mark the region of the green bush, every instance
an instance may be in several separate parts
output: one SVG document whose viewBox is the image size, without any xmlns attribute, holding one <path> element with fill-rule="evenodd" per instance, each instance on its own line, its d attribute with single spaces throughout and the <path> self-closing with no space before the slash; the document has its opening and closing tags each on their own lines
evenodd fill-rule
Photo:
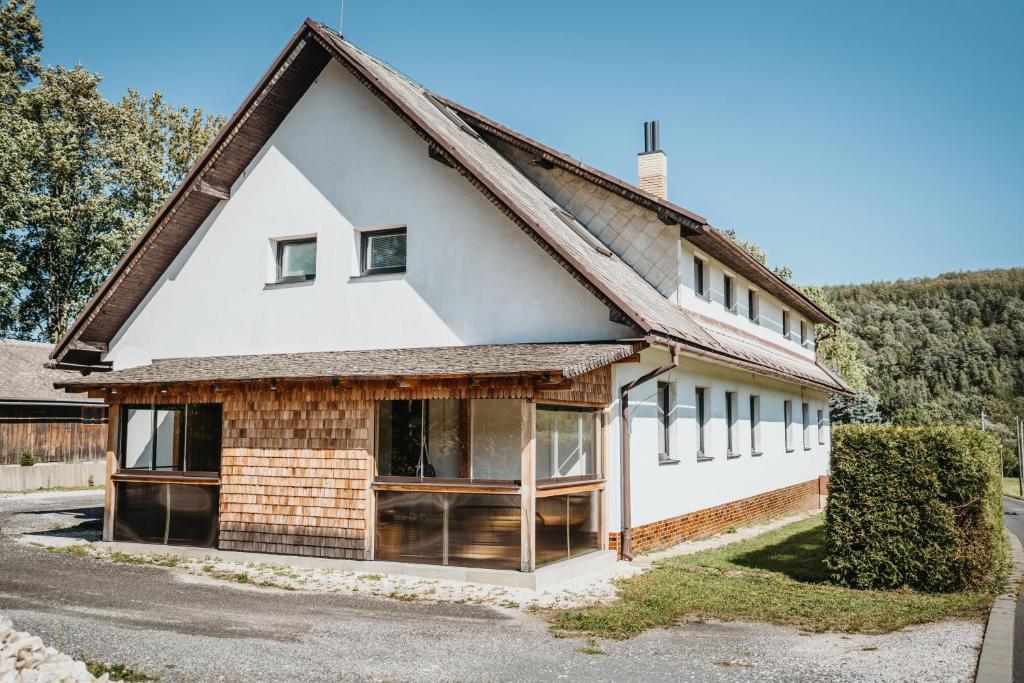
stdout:
<svg viewBox="0 0 1024 683">
<path fill-rule="evenodd" d="M 998 442 L 990 435 L 968 427 L 895 427 L 871 425 L 841 425 L 834 428 L 827 514 L 827 565 L 833 582 L 853 588 L 910 588 L 932 592 L 950 592 L 983 585 L 1001 566 L 1005 558 L 1001 501 L 1001 462 Z"/>
<path fill-rule="evenodd" d="M 19 464 L 24 467 L 32 466 L 37 463 L 37 458 L 30 452 L 27 451 L 22 453 L 20 457 Z"/>
</svg>

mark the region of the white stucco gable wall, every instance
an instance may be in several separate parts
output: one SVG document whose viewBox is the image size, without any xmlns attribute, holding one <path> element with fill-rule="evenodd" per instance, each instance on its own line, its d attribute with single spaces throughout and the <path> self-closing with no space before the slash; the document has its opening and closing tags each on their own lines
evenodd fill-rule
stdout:
<svg viewBox="0 0 1024 683">
<path fill-rule="evenodd" d="M 111 343 L 106 359 L 118 365 L 136 364 L 150 358 L 523 342 L 594 340 L 631 336 L 628 328 L 609 322 L 607 308 L 455 171 L 427 157 L 427 144 L 338 64 L 331 61 L 232 188 L 232 196 L 214 211 Z M 358 229 L 407 225 L 408 263 L 406 275 L 358 278 Z M 273 239 L 314 234 L 317 238 L 317 275 L 312 282 L 268 287 Z"/>
</svg>

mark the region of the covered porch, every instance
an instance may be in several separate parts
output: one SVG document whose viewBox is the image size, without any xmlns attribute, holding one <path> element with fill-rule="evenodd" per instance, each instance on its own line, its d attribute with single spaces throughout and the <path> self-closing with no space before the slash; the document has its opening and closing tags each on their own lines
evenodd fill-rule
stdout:
<svg viewBox="0 0 1024 683">
<path fill-rule="evenodd" d="M 608 548 L 604 509 L 608 412 L 612 397 L 610 364 L 633 358 L 638 348 L 629 344 L 527 344 L 514 345 L 157 360 L 152 365 L 77 378 L 61 386 L 103 397 L 111 404 L 104 540 L 213 547 L 226 550 L 525 572 Z"/>
</svg>

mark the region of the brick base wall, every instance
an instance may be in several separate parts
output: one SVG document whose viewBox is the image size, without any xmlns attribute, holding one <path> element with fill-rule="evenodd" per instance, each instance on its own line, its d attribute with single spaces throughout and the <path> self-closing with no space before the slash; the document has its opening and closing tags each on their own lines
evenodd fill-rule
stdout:
<svg viewBox="0 0 1024 683">
<path fill-rule="evenodd" d="M 819 508 L 819 494 L 824 480 L 825 491 L 827 491 L 827 476 L 754 496 L 672 518 L 654 522 L 632 528 L 633 553 L 673 546 L 684 541 L 699 539 L 725 532 L 730 527 L 737 527 L 776 517 Z M 619 550 L 620 532 L 611 532 L 609 536 L 609 548 Z"/>
</svg>

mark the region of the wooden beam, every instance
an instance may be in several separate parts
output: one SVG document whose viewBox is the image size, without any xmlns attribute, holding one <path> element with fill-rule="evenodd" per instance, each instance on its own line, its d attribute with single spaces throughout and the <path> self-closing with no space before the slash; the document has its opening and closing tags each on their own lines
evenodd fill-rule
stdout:
<svg viewBox="0 0 1024 683">
<path fill-rule="evenodd" d="M 441 152 L 437 145 L 432 143 L 428 145 L 428 157 L 450 168 L 454 168 L 454 165 L 448 157 Z"/>
<path fill-rule="evenodd" d="M 467 399 L 459 399 L 459 478 L 472 478 L 471 446 L 472 434 L 471 426 L 472 422 L 471 408 L 472 402 Z"/>
<path fill-rule="evenodd" d="M 599 442 L 599 456 L 598 460 L 599 466 L 598 476 L 605 480 L 608 476 L 608 459 L 609 455 L 611 410 L 609 406 L 601 409 L 599 427 L 600 433 Z M 607 513 L 607 493 L 603 488 L 598 495 L 599 499 L 598 511 L 599 517 L 599 522 L 598 526 L 600 543 L 599 548 L 603 550 L 609 550 L 609 539 Z"/>
<path fill-rule="evenodd" d="M 539 489 L 536 494 L 536 498 L 542 498 L 579 493 L 599 490 L 603 490 L 605 486 L 605 482 L 599 481 L 572 485 L 549 487 Z"/>
<path fill-rule="evenodd" d="M 533 163 L 545 169 L 549 170 L 554 168 L 554 163 L 539 153 L 535 153 L 532 159 Z"/>
<path fill-rule="evenodd" d="M 72 350 L 88 351 L 102 353 L 106 353 L 108 350 L 108 344 L 104 342 L 94 342 L 76 341 L 71 346 Z"/>
<path fill-rule="evenodd" d="M 226 200 L 230 199 L 230 189 L 222 186 L 216 185 L 204 179 L 200 179 L 197 185 L 197 190 L 199 194 L 220 200 Z"/>
<path fill-rule="evenodd" d="M 532 572 L 535 568 L 535 521 L 536 469 L 536 404 L 524 399 L 521 404 L 521 571 Z"/>
<path fill-rule="evenodd" d="M 115 508 L 115 486 L 112 477 L 117 470 L 117 437 L 119 430 L 119 408 L 118 404 L 111 404 L 109 410 L 109 415 L 107 427 L 106 472 L 102 540 L 108 542 L 113 541 L 113 535 Z"/>
<path fill-rule="evenodd" d="M 571 391 L 574 386 L 572 378 L 557 378 L 555 379 L 542 377 L 535 380 L 534 385 L 536 390 L 551 392 L 556 392 Z"/>
</svg>

